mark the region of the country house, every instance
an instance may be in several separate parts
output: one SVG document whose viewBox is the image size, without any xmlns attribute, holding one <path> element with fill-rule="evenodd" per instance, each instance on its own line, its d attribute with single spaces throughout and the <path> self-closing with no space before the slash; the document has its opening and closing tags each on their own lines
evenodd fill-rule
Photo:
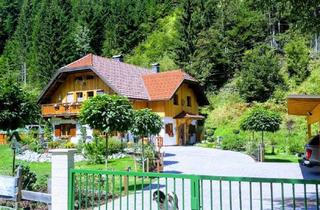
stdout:
<svg viewBox="0 0 320 210">
<path fill-rule="evenodd" d="M 128 97 L 132 104 L 134 109 L 150 108 L 161 116 L 163 120 L 164 126 L 159 135 L 163 137 L 164 145 L 183 145 L 196 142 L 200 137 L 199 130 L 197 126 L 200 120 L 205 118 L 199 114 L 199 106 L 207 104 L 208 102 L 196 79 L 181 70 L 176 70 L 161 72 L 159 64 L 153 64 L 151 69 L 148 69 L 125 63 L 121 55 L 115 56 L 111 59 L 98 56 L 89 54 L 59 69 L 45 88 L 40 95 L 38 103 L 40 104 L 43 118 L 49 119 L 54 129 L 54 138 L 59 139 L 64 138 L 76 143 L 81 136 L 80 125 L 77 118 L 83 101 L 99 94 L 117 94 Z M 88 137 L 92 136 L 92 129 L 86 126 Z M 127 135 L 129 140 L 131 135 Z"/>
</svg>

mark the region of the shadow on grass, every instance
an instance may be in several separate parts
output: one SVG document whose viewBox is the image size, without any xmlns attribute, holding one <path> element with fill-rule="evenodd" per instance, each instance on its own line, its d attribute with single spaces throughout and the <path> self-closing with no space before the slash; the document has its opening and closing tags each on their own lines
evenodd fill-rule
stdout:
<svg viewBox="0 0 320 210">
<path fill-rule="evenodd" d="M 163 172 L 163 173 L 167 173 L 176 174 L 182 174 L 182 172 L 180 171 L 170 170 L 166 170 L 164 171 Z"/>
<path fill-rule="evenodd" d="M 170 153 L 165 153 L 165 157 L 169 157 L 176 156 L 176 154 Z"/>
<path fill-rule="evenodd" d="M 164 165 L 166 166 L 176 164 L 180 162 L 178 161 L 171 161 L 167 160 L 169 161 L 164 161 Z"/>
<path fill-rule="evenodd" d="M 293 162 L 290 160 L 282 159 L 280 158 L 266 157 L 265 160 L 265 162 Z"/>
</svg>

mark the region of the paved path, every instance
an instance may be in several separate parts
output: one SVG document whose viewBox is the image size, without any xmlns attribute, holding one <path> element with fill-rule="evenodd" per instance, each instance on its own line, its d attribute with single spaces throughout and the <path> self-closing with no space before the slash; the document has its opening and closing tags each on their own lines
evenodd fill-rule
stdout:
<svg viewBox="0 0 320 210">
<path fill-rule="evenodd" d="M 179 173 L 206 175 L 225 176 L 265 177 L 270 178 L 320 179 L 320 168 L 316 167 L 311 169 L 306 168 L 294 163 L 257 163 L 251 157 L 241 153 L 235 152 L 188 146 L 180 147 L 167 147 L 163 148 L 166 155 L 164 161 L 165 164 L 164 173 Z M 203 181 L 202 186 L 203 193 L 202 196 L 203 210 L 220 209 L 220 201 L 221 199 L 223 209 L 240 209 L 240 205 L 245 209 L 250 209 L 250 188 L 249 183 L 245 183 L 241 184 L 241 204 L 239 196 L 239 186 L 238 182 L 231 182 L 231 191 L 229 182 L 222 182 L 220 187 L 220 182 Z M 139 191 L 134 195 L 129 195 L 129 209 L 133 209 L 134 196 L 136 196 L 136 209 L 142 210 L 142 202 L 145 210 L 157 209 L 156 203 L 152 200 L 150 206 L 150 188 L 152 192 L 158 188 L 165 192 L 166 190 L 171 191 L 175 190 L 179 200 L 179 209 L 191 209 L 190 206 L 190 181 L 186 180 L 182 183 L 182 180 L 176 180 L 175 186 L 173 179 L 168 179 L 166 183 L 165 179 L 160 179 L 160 187 L 155 183 L 146 187 L 143 191 Z M 270 184 L 262 184 L 262 192 L 263 198 L 261 203 L 260 196 L 260 185 L 257 183 L 253 183 L 251 188 L 252 192 L 252 209 L 260 209 L 260 204 L 265 209 L 271 209 L 271 195 Z M 281 209 L 282 201 L 281 188 L 281 184 L 273 184 L 273 205 L 274 209 Z M 284 201 L 285 209 L 293 209 L 292 189 L 292 185 L 283 185 L 284 195 Z M 295 186 L 296 204 L 297 209 L 304 209 L 304 190 L 303 185 Z M 315 209 L 315 186 L 307 186 L 308 209 Z M 122 198 L 122 209 L 126 209 L 127 205 L 126 198 Z M 120 209 L 119 199 L 114 203 L 115 209 Z M 218 196 L 221 189 L 222 197 Z M 112 209 L 111 203 L 107 206 Z"/>
</svg>

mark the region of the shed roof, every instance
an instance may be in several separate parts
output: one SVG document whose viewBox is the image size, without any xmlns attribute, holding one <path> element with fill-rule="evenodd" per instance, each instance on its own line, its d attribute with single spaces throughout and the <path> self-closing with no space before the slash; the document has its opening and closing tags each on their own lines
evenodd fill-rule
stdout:
<svg viewBox="0 0 320 210">
<path fill-rule="evenodd" d="M 316 108 L 316 106 L 320 104 L 320 96 L 314 95 L 289 95 L 287 98 L 288 114 L 294 115 L 307 116 Z"/>
</svg>

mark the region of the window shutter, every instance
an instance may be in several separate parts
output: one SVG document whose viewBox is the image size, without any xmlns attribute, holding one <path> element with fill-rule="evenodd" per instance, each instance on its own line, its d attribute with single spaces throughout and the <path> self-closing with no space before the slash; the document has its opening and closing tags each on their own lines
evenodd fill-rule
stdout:
<svg viewBox="0 0 320 210">
<path fill-rule="evenodd" d="M 60 137 L 61 135 L 61 125 L 56 125 L 55 128 L 55 135 L 56 137 Z"/>
<path fill-rule="evenodd" d="M 76 125 L 75 124 L 71 124 L 70 127 L 70 135 L 71 137 L 75 137 L 76 135 Z"/>
</svg>

